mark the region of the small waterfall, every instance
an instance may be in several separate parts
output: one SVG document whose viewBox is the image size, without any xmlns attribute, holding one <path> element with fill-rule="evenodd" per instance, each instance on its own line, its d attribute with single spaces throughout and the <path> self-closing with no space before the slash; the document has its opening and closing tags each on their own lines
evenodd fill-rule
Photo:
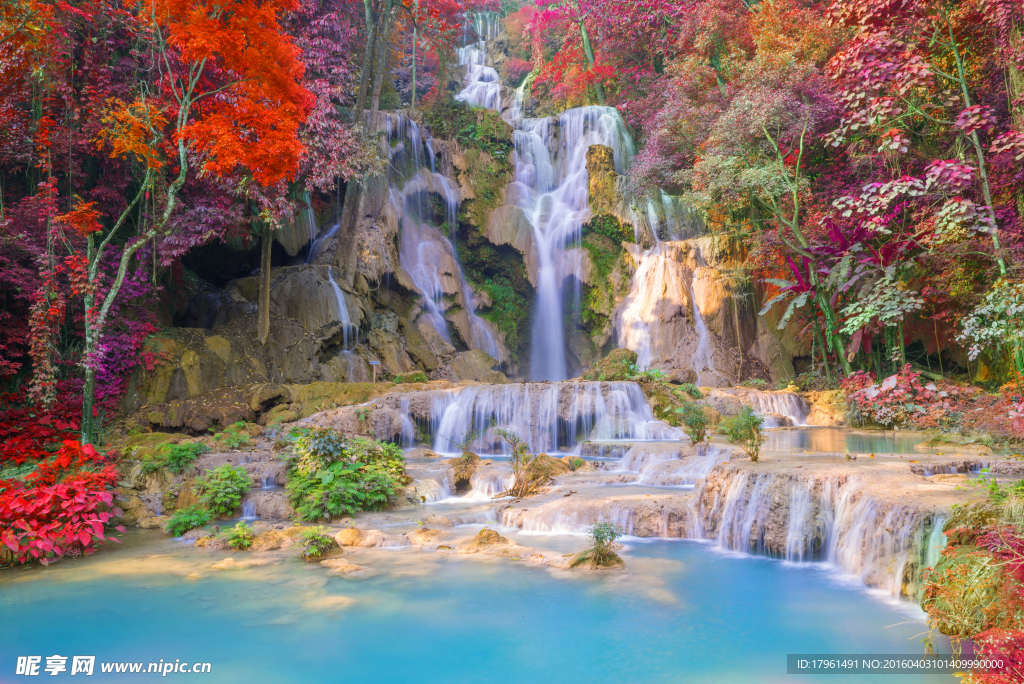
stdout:
<svg viewBox="0 0 1024 684">
<path fill-rule="evenodd" d="M 340 223 L 336 223 L 326 231 L 315 237 L 310 245 L 305 263 L 309 264 L 313 262 L 323 248 L 325 242 L 336 235 L 340 227 Z"/>
<path fill-rule="evenodd" d="M 554 384 L 523 383 L 519 384 L 474 386 L 451 392 L 433 394 L 429 423 L 435 452 L 447 452 L 472 430 L 478 435 L 473 447 L 477 453 L 506 454 L 506 444 L 492 433 L 492 425 L 510 429 L 525 439 L 533 453 L 554 453 L 561 448 L 572 449 L 583 439 L 598 440 L 631 439 L 639 440 L 680 439 L 681 431 L 655 419 L 639 386 L 628 382 L 567 382 Z"/>
<path fill-rule="evenodd" d="M 701 375 L 702 371 L 714 371 L 714 366 L 707 328 L 703 319 L 694 294 L 692 277 L 689 285 L 695 326 L 698 336 L 698 344 L 696 352 L 694 353 L 692 366 L 697 375 L 697 385 L 702 384 Z M 706 267 L 706 263 L 703 258 L 699 246 L 694 245 L 696 259 L 700 267 Z"/>
<path fill-rule="evenodd" d="M 947 535 L 943 532 L 943 527 L 948 517 L 941 514 L 935 514 L 931 520 L 931 530 L 926 540 L 926 545 L 922 564 L 923 568 L 934 568 L 942 556 L 942 551 L 945 547 L 947 542 Z"/>
<path fill-rule="evenodd" d="M 338 321 L 342 323 L 343 345 L 344 350 L 350 350 L 350 331 L 352 335 L 351 341 L 354 344 L 358 336 L 358 327 L 352 324 L 345 296 L 343 292 L 337 284 L 333 277 L 332 268 L 328 266 L 328 275 L 329 283 L 334 291 Z"/>
<path fill-rule="evenodd" d="M 486 65 L 487 42 L 496 39 L 500 28 L 497 14 L 492 12 L 476 12 L 473 17 L 475 30 L 478 40 L 463 47 L 457 49 L 458 63 L 467 68 L 465 88 L 456 95 L 456 99 L 466 102 L 470 105 L 500 111 L 501 107 L 501 85 L 497 71 L 492 67 Z"/>
<path fill-rule="evenodd" d="M 505 491 L 514 484 L 514 478 L 509 468 L 490 467 L 478 468 L 470 478 L 470 495 L 486 500 L 490 500 Z"/>
<path fill-rule="evenodd" d="M 264 474 L 262 481 L 262 489 L 269 489 L 277 486 L 277 477 L 275 473 Z"/>
<path fill-rule="evenodd" d="M 801 426 L 806 425 L 806 419 L 809 413 L 806 405 L 802 398 L 791 392 L 766 392 L 754 390 L 744 392 L 743 398 L 749 401 L 758 412 L 764 414 L 770 413 L 783 415 L 789 418 L 794 425 Z M 765 427 L 778 427 L 778 425 L 770 424 L 766 421 Z"/>
<path fill-rule="evenodd" d="M 708 475 L 714 466 L 730 458 L 732 450 L 715 444 L 703 443 L 696 447 L 696 455 L 680 460 L 657 461 L 646 463 L 639 468 L 640 476 L 638 480 L 639 484 L 658 486 L 673 486 L 693 488 Z M 680 454 L 676 453 L 678 459 Z"/>
<path fill-rule="evenodd" d="M 249 495 L 242 499 L 242 517 L 246 519 L 253 519 L 257 518 L 256 505 L 255 499 Z"/>
<path fill-rule="evenodd" d="M 454 488 L 451 478 L 451 472 L 449 467 L 441 465 L 434 466 L 409 466 L 406 470 L 407 474 L 414 478 L 414 485 L 417 495 L 422 497 L 422 503 L 434 503 L 451 497 Z"/>
<path fill-rule="evenodd" d="M 810 482 L 802 481 L 794 484 L 789 500 L 789 517 L 788 521 L 785 551 L 785 560 L 800 562 L 805 561 L 805 556 L 809 555 L 808 540 L 813 534 L 813 519 L 814 509 Z"/>
<path fill-rule="evenodd" d="M 410 415 L 410 400 L 407 396 L 401 399 L 399 412 L 401 421 L 401 430 L 399 440 L 399 446 L 403 448 L 410 448 L 414 445 L 415 437 L 415 425 Z"/>
</svg>

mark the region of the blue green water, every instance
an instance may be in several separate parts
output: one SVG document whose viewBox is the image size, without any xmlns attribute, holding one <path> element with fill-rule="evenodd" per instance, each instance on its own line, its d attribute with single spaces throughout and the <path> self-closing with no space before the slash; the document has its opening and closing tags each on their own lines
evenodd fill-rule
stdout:
<svg viewBox="0 0 1024 684">
<path fill-rule="evenodd" d="M 413 550 L 375 551 L 376 555 L 352 559 L 374 567 L 379 574 L 363 580 L 325 577 L 324 568 L 283 557 L 277 565 L 210 573 L 208 564 L 224 556 L 183 547 L 152 532 L 130 534 L 126 548 L 47 568 L 0 572 L 0 682 L 27 681 L 14 675 L 18 655 L 96 655 L 98 661 L 209 661 L 213 667 L 208 682 L 622 682 L 812 682 L 814 677 L 785 675 L 786 653 L 920 653 L 919 634 L 924 628 L 905 607 L 892 606 L 815 568 L 789 566 L 781 562 L 723 555 L 699 543 L 667 542 L 631 543 L 625 554 L 628 572 L 597 578 L 507 560 L 441 556 Z M 104 675 L 98 672 L 89 681 L 153 681 L 158 675 Z M 903 684 L 953 681 L 950 677 L 895 676 Z M 345 609 L 323 608 L 336 595 L 354 599 Z M 854 677 L 828 676 L 819 681 L 854 681 Z M 201 579 L 184 577 L 198 568 Z M 877 675 L 874 684 L 891 680 Z"/>
</svg>

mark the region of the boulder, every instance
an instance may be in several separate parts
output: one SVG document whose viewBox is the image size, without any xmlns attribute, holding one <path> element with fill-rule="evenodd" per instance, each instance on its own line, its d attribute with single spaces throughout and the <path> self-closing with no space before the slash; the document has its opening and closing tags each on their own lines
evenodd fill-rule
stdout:
<svg viewBox="0 0 1024 684">
<path fill-rule="evenodd" d="M 637 354 L 632 350 L 621 348 L 612 351 L 602 359 L 596 362 L 588 372 L 581 377 L 585 380 L 606 381 L 621 381 L 626 379 L 631 367 L 637 363 Z"/>
<path fill-rule="evenodd" d="M 362 530 L 355 528 L 347 528 L 338 532 L 335 536 L 335 540 L 340 546 L 369 547 L 373 547 L 377 546 L 384 541 L 385 535 L 378 530 Z"/>
<path fill-rule="evenodd" d="M 493 369 L 499 362 L 482 350 L 476 349 L 456 354 L 450 363 L 449 368 L 457 380 L 464 381 L 474 381 L 489 384 L 505 384 L 509 382 L 508 378 L 502 373 Z"/>
<path fill-rule="evenodd" d="M 503 537 L 493 530 L 486 528 L 483 529 L 474 537 L 464 540 L 457 545 L 456 551 L 461 554 L 468 554 L 480 552 L 494 546 L 512 544 L 509 540 Z"/>
<path fill-rule="evenodd" d="M 421 528 L 409 531 L 406 536 L 411 544 L 415 546 L 421 546 L 439 542 L 450 536 L 450 532 L 445 530 L 426 528 Z"/>
<path fill-rule="evenodd" d="M 677 368 L 671 370 L 667 376 L 667 382 L 674 385 L 689 384 L 696 384 L 698 379 L 696 372 L 689 368 Z"/>
<path fill-rule="evenodd" d="M 340 576 L 368 570 L 363 566 L 354 564 L 343 558 L 335 558 L 320 561 L 321 566 L 328 568 L 327 576 Z"/>
</svg>

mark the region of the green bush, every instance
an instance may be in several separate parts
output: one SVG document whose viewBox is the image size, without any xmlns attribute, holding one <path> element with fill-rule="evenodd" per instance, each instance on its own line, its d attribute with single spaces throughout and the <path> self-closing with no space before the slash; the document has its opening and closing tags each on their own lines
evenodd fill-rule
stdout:
<svg viewBox="0 0 1024 684">
<path fill-rule="evenodd" d="M 405 464 L 401 449 L 394 445 L 361 438 L 347 438 L 339 432 L 326 428 L 310 428 L 298 435 L 295 441 L 287 486 L 291 502 L 299 518 L 305 520 L 326 520 L 352 514 L 360 510 L 377 510 L 387 507 L 395 500 L 399 488 L 412 480 L 405 473 Z"/>
<path fill-rule="evenodd" d="M 191 469 L 199 455 L 210 452 L 210 450 L 204 443 L 192 443 L 190 444 L 170 444 L 162 447 L 163 455 L 163 462 L 170 471 L 176 473 L 184 473 Z"/>
<path fill-rule="evenodd" d="M 740 445 L 750 458 L 752 462 L 758 462 L 760 449 L 764 441 L 764 437 L 762 431 L 763 417 L 748 406 L 744 405 L 741 411 L 736 415 L 723 419 L 720 425 L 720 431 L 726 435 L 730 442 Z"/>
<path fill-rule="evenodd" d="M 681 383 L 674 391 L 677 395 L 681 396 L 684 394 L 698 400 L 703 399 L 703 395 L 698 387 L 691 383 Z"/>
<path fill-rule="evenodd" d="M 303 557 L 307 559 L 314 559 L 323 557 L 326 553 L 335 548 L 337 545 L 334 539 L 322 525 L 305 529 L 301 536 L 305 546 L 303 553 Z"/>
<path fill-rule="evenodd" d="M 203 527 L 210 521 L 210 514 L 199 505 L 194 505 L 187 508 L 175 511 L 164 527 L 165 532 L 175 537 L 179 537 L 191 530 Z"/>
<path fill-rule="evenodd" d="M 197 479 L 195 485 L 196 490 L 199 494 L 199 500 L 210 512 L 214 517 L 221 518 L 231 517 L 238 508 L 243 496 L 253 484 L 250 477 L 241 466 L 232 466 L 227 464 L 207 472 L 206 476 Z"/>
<path fill-rule="evenodd" d="M 247 550 L 251 547 L 255 539 L 255 535 L 251 528 L 244 522 L 240 521 L 233 528 L 228 531 L 226 539 L 229 546 L 234 549 L 239 550 Z"/>
<path fill-rule="evenodd" d="M 165 466 L 165 462 L 162 458 L 150 456 L 146 456 L 140 461 L 141 467 L 141 472 L 144 474 L 150 474 L 159 470 Z"/>
<path fill-rule="evenodd" d="M 658 369 L 650 369 L 642 370 L 634 364 L 631 364 L 627 372 L 626 379 L 632 381 L 643 383 L 656 382 L 661 382 L 667 377 L 665 373 Z"/>
<path fill-rule="evenodd" d="M 759 390 L 767 390 L 768 384 L 764 379 L 758 378 L 752 378 L 742 382 L 741 385 L 747 387 Z"/>
<path fill-rule="evenodd" d="M 685 432 L 691 440 L 693 444 L 697 444 L 705 440 L 708 424 L 707 418 L 702 407 L 692 402 L 684 401 L 680 407 L 675 410 L 680 414 L 680 418 Z"/>
<path fill-rule="evenodd" d="M 585 461 L 581 458 L 577 457 L 573 457 L 568 464 L 570 471 L 575 471 L 584 465 Z"/>
</svg>

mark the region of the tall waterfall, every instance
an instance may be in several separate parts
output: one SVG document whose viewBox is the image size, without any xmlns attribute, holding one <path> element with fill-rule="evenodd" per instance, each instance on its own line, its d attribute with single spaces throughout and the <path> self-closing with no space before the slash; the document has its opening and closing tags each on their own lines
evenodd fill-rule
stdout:
<svg viewBox="0 0 1024 684">
<path fill-rule="evenodd" d="M 589 106 L 566 111 L 554 119 L 523 119 L 515 133 L 515 181 L 519 203 L 533 228 L 535 247 L 537 251 L 537 294 L 531 342 L 531 375 L 534 380 L 560 381 L 568 378 L 563 316 L 563 290 L 566 279 L 572 276 L 577 287 L 581 277 L 582 254 L 565 248 L 580 242 L 582 225 L 589 216 L 586 153 L 590 145 L 604 145 L 613 148 L 617 171 L 622 171 L 633 153 L 632 143 L 617 111 L 610 107 Z"/>
</svg>

